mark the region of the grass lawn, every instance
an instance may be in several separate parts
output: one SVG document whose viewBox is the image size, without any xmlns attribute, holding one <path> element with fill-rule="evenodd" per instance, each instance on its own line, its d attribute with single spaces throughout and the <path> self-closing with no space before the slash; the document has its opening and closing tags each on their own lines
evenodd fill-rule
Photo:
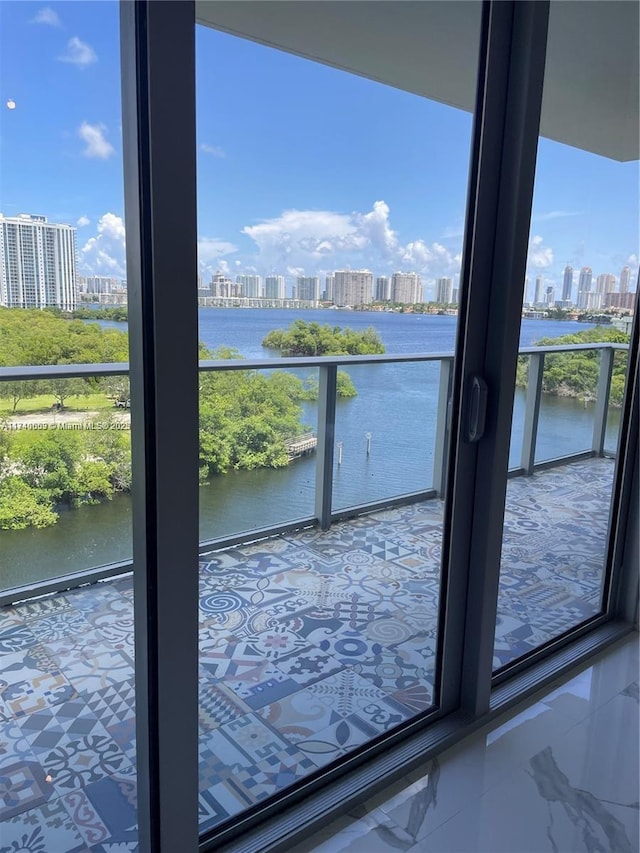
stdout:
<svg viewBox="0 0 640 853">
<path fill-rule="evenodd" d="M 50 413 L 55 400 L 54 396 L 46 394 L 20 400 L 15 412 L 12 411 L 12 401 L 8 399 L 0 399 L 0 417 L 7 417 L 41 413 Z M 108 409 L 114 409 L 113 401 L 102 393 L 85 396 L 75 396 L 67 398 L 65 402 L 65 411 L 87 412 Z"/>
</svg>

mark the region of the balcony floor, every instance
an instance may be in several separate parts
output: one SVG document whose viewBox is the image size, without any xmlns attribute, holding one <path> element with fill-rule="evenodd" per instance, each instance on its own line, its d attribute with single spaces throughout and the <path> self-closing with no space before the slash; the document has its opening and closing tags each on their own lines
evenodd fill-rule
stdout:
<svg viewBox="0 0 640 853">
<path fill-rule="evenodd" d="M 329 532 L 308 530 L 209 554 L 200 569 L 200 740 L 201 826 L 210 827 L 263 799 L 430 706 L 432 702 L 437 621 L 442 504 L 436 500 L 374 513 L 334 525 Z M 136 850 L 136 814 L 132 587 L 128 577 L 0 609 L 0 852 L 71 853 Z M 601 459 L 575 463 L 509 481 L 494 665 L 503 665 L 598 612 L 613 462 Z"/>
</svg>

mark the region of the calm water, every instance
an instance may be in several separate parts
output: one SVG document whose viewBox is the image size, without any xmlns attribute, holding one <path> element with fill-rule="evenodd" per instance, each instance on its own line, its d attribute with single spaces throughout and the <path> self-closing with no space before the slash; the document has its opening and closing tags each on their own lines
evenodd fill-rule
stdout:
<svg viewBox="0 0 640 853">
<path fill-rule="evenodd" d="M 431 487 L 439 363 L 427 364 L 363 365 L 348 369 L 359 394 L 355 399 L 337 401 L 336 440 L 343 443 L 342 464 L 334 467 L 333 509 Z M 0 533 L 0 589 L 131 557 L 130 497 L 121 495 L 109 503 L 64 512 L 55 526 L 44 530 L 4 531 Z M 372 325 L 377 329 L 389 353 L 451 352 L 455 344 L 456 317 L 335 311 L 298 311 L 247 309 L 200 309 L 200 339 L 211 349 L 224 345 L 234 347 L 246 358 L 268 359 L 278 354 L 261 348 L 261 341 L 270 329 L 288 326 L 296 317 L 358 329 Z M 282 470 L 237 471 L 215 478 L 211 484 L 200 489 L 202 538 L 211 538 L 313 515 L 315 480 L 315 457 L 307 457 Z M 537 457 L 538 461 L 590 448 L 594 409 L 571 399 L 545 397 L 541 411 Z M 544 337 L 555 337 L 586 328 L 585 323 L 523 320 L 520 345 L 527 346 Z M 524 394 L 517 391 L 510 464 L 518 465 Z M 302 420 L 316 429 L 316 404 L 305 404 Z M 616 415 L 611 416 L 611 443 L 615 441 Z M 366 456 L 366 433 L 371 432 L 371 453 Z M 103 323 L 126 329 L 126 324 Z"/>
</svg>

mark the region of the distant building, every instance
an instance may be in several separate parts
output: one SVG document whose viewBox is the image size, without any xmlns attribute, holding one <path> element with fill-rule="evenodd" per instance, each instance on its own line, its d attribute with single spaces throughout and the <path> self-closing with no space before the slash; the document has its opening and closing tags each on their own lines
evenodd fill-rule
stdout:
<svg viewBox="0 0 640 853">
<path fill-rule="evenodd" d="M 392 274 L 391 289 L 391 301 L 404 304 L 414 304 L 422 301 L 422 285 L 420 277 L 417 273 L 411 272 L 397 272 Z"/>
<path fill-rule="evenodd" d="M 630 289 L 630 285 L 631 271 L 629 266 L 624 266 L 621 271 L 620 276 L 620 285 L 619 289 L 620 293 L 628 293 Z"/>
<path fill-rule="evenodd" d="M 578 307 L 587 310 L 596 310 L 602 308 L 603 299 L 603 295 L 598 293 L 595 291 L 588 291 L 581 294 L 581 299 Z"/>
<path fill-rule="evenodd" d="M 216 298 L 223 298 L 236 297 L 240 296 L 241 285 L 234 282 L 221 271 L 217 271 L 212 277 L 210 287 L 210 296 Z"/>
<path fill-rule="evenodd" d="M 536 277 L 534 299 L 534 305 L 539 306 L 544 304 L 543 298 L 544 278 L 542 275 Z"/>
<path fill-rule="evenodd" d="M 571 265 L 566 265 L 564 272 L 562 294 L 562 301 L 566 304 L 570 303 L 572 294 L 573 282 L 573 269 Z"/>
<path fill-rule="evenodd" d="M 596 293 L 601 294 L 601 295 L 614 292 L 616 284 L 616 277 L 609 273 L 605 273 L 598 275 L 596 282 Z"/>
<path fill-rule="evenodd" d="M 545 293 L 545 297 L 544 301 L 546 306 L 550 308 L 555 306 L 555 288 L 552 286 L 547 286 Z"/>
<path fill-rule="evenodd" d="M 319 301 L 321 296 L 320 289 L 320 278 L 316 276 L 309 277 L 299 276 L 296 282 L 296 297 L 301 300 L 310 301 Z"/>
<path fill-rule="evenodd" d="M 115 277 L 99 276 L 77 276 L 77 288 L 79 293 L 107 295 L 126 292 L 126 281 Z"/>
<path fill-rule="evenodd" d="M 372 303 L 373 274 L 367 270 L 342 270 L 334 272 L 334 304 L 341 306 L 352 306 Z"/>
<path fill-rule="evenodd" d="M 380 276 L 376 278 L 374 298 L 376 302 L 390 301 L 391 297 L 391 279 L 387 276 Z"/>
<path fill-rule="evenodd" d="M 261 275 L 250 274 L 246 275 L 236 275 L 236 283 L 240 285 L 240 291 L 239 296 L 251 298 L 263 297 L 262 280 Z"/>
<path fill-rule="evenodd" d="M 333 274 L 329 274 L 325 276 L 325 282 L 324 299 L 330 302 L 334 301 L 334 292 L 335 278 Z"/>
<path fill-rule="evenodd" d="M 441 304 L 449 304 L 453 303 L 453 279 L 449 277 L 441 277 L 436 279 L 435 288 L 435 302 Z"/>
<path fill-rule="evenodd" d="M 633 310 L 636 293 L 627 292 L 610 292 L 605 294 L 602 299 L 602 307 L 607 308 L 617 308 L 629 310 Z"/>
<path fill-rule="evenodd" d="M 0 305 L 7 307 L 34 308 L 56 307 L 68 312 L 76 307 L 77 268 L 76 229 L 68 225 L 49 223 L 45 216 L 23 214 L 13 217 L 6 217 L 0 213 Z"/>
<path fill-rule="evenodd" d="M 266 298 L 273 299 L 285 299 L 285 279 L 283 275 L 272 275 L 270 276 L 266 276 L 265 281 L 265 287 L 264 294 Z"/>
<path fill-rule="evenodd" d="M 577 306 L 579 308 L 586 308 L 594 307 L 587 304 L 593 300 L 587 295 L 591 292 L 592 286 L 592 269 L 586 266 L 581 269 L 578 283 Z"/>
</svg>

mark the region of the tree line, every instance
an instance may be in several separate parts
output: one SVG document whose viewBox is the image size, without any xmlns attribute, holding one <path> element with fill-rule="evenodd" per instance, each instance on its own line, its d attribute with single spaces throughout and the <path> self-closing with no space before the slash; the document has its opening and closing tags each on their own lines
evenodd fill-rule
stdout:
<svg viewBox="0 0 640 853">
<path fill-rule="evenodd" d="M 43 420 L 44 429 L 12 429 L 16 421 L 5 420 L 0 436 L 0 530 L 47 526 L 57 521 L 56 508 L 98 502 L 131 489 L 130 431 L 114 428 L 121 423 L 113 409 L 91 415 L 80 430 L 67 430 Z M 238 369 L 200 372 L 199 477 L 202 483 L 231 470 L 249 470 L 260 467 L 283 467 L 289 463 L 288 443 L 311 428 L 302 423 L 302 402 L 317 399 L 318 386 L 315 374 L 303 379 L 284 370 L 267 371 Z M 0 311 L 0 366 L 124 362 L 128 357 L 127 333 L 56 316 L 53 312 L 5 308 Z M 54 380 L 27 380 L 0 382 L 0 395 L 9 401 L 13 415 L 21 402 L 40 396 L 53 401 L 63 412 L 68 398 L 100 394 L 118 401 L 129 397 L 128 376 Z M 240 359 L 238 351 L 225 347 L 212 351 L 200 344 L 200 359 Z M 338 384 L 338 395 L 349 398 L 357 393 L 348 374 L 342 371 Z M 47 401 L 40 412 L 51 407 Z"/>
<path fill-rule="evenodd" d="M 600 350 L 578 350 L 573 352 L 559 353 L 549 353 L 545 354 L 542 388 L 544 393 L 578 398 L 587 402 L 595 400 L 599 373 Z M 605 342 L 628 344 L 630 339 L 629 335 L 610 326 L 598 326 L 583 331 L 554 338 L 544 338 L 536 342 L 536 346 L 553 346 L 567 344 L 579 344 Z M 626 374 L 627 356 L 626 351 L 616 351 L 614 355 L 610 391 L 610 405 L 620 406 L 623 398 Z M 517 385 L 523 388 L 527 386 L 529 359 L 526 355 L 518 358 Z"/>
</svg>

